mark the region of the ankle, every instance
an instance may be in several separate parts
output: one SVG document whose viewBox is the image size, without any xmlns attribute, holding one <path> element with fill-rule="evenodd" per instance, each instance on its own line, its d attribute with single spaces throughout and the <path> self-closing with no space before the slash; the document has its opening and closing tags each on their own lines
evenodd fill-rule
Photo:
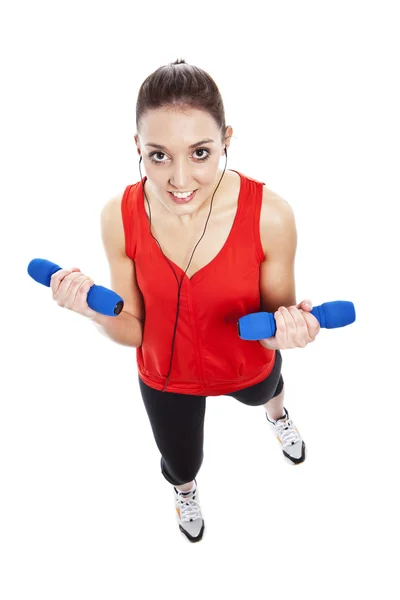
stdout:
<svg viewBox="0 0 400 600">
<path fill-rule="evenodd" d="M 185 492 L 193 491 L 196 489 L 196 485 L 194 480 L 190 483 L 183 484 L 179 486 L 174 486 L 178 491 Z"/>
<path fill-rule="evenodd" d="M 271 413 L 268 411 L 266 411 L 268 419 L 272 421 L 275 421 L 282 417 L 286 415 L 286 414 L 283 408 L 282 411 L 276 411 Z"/>
</svg>

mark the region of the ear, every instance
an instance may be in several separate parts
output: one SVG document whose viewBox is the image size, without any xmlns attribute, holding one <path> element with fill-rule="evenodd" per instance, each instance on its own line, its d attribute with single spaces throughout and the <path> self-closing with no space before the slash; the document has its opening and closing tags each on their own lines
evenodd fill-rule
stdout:
<svg viewBox="0 0 400 600">
<path fill-rule="evenodd" d="M 135 143 L 137 147 L 138 154 L 142 154 L 141 153 L 139 142 L 139 139 L 137 134 L 135 134 L 134 137 Z"/>
</svg>

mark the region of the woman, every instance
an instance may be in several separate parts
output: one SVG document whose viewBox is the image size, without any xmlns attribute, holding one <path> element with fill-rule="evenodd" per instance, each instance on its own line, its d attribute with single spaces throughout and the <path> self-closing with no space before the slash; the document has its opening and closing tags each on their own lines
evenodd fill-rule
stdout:
<svg viewBox="0 0 400 600">
<path fill-rule="evenodd" d="M 102 238 L 111 273 L 111 286 L 124 300 L 124 308 L 118 317 L 107 317 L 90 309 L 85 299 L 94 281 L 76 269 L 58 271 L 51 280 L 53 297 L 60 305 L 93 319 L 101 332 L 120 344 L 136 347 L 140 389 L 161 459 L 161 473 L 173 486 L 180 530 L 192 543 L 203 539 L 204 525 L 198 496 L 196 476 L 203 462 L 203 437 L 206 396 L 228 395 L 250 406 L 264 406 L 266 416 L 281 445 L 284 458 L 294 465 L 305 461 L 305 444 L 284 406 L 284 385 L 281 373 L 282 358 L 279 350 L 305 346 L 314 340 L 320 329 L 317 319 L 310 313 L 311 301 L 295 304 L 294 264 L 297 240 L 294 216 L 289 204 L 261 182 L 234 170 L 226 170 L 227 153 L 233 129 L 226 126 L 222 99 L 214 80 L 203 70 L 179 60 L 154 71 L 142 84 L 137 101 L 135 142 L 139 156 L 140 181 L 132 185 L 106 203 L 101 214 Z M 273 312 L 276 322 L 275 337 L 256 341 L 241 340 L 236 323 L 241 316 L 260 311 Z M 140 166 L 143 159 L 147 176 L 142 178 Z M 220 156 L 225 156 L 224 170 L 219 169 Z"/>
</svg>

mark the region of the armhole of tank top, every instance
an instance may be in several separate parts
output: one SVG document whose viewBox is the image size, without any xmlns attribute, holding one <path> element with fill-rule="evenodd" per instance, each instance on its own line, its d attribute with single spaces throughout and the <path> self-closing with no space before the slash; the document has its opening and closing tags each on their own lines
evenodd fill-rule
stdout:
<svg viewBox="0 0 400 600">
<path fill-rule="evenodd" d="M 261 226 L 261 221 L 260 223 L 261 215 L 262 204 L 263 194 L 263 186 L 266 184 L 263 182 L 257 182 L 255 198 L 254 223 L 254 234 L 256 254 L 257 259 L 260 265 L 264 260 L 264 253 L 262 243 L 260 230 Z"/>
<path fill-rule="evenodd" d="M 135 214 L 131 191 L 134 185 L 127 185 L 123 194 L 121 202 L 121 213 L 123 224 L 125 240 L 125 252 L 127 256 L 135 261 L 136 247 L 134 232 L 134 222 Z"/>
</svg>

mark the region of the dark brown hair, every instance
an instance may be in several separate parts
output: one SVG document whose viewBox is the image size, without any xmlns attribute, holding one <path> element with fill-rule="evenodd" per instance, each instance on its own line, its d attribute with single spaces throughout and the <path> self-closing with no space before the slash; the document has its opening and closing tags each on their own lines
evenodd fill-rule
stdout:
<svg viewBox="0 0 400 600">
<path fill-rule="evenodd" d="M 138 132 L 143 117 L 148 110 L 163 107 L 176 107 L 184 110 L 192 108 L 207 112 L 215 121 L 221 133 L 221 139 L 224 144 L 226 133 L 225 112 L 222 97 L 216 84 L 209 74 L 200 68 L 187 64 L 184 59 L 178 59 L 174 62 L 160 67 L 146 78 L 140 87 L 136 107 L 136 126 Z"/>
</svg>

